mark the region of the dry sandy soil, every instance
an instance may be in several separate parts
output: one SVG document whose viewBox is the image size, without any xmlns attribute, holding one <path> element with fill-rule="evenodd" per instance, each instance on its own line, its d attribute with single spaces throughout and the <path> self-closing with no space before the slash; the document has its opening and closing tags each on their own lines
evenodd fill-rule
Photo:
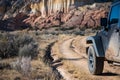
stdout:
<svg viewBox="0 0 120 80">
<path fill-rule="evenodd" d="M 51 56 L 54 58 L 53 65 L 53 66 L 57 68 L 57 69 L 63 77 L 66 80 L 119 80 L 120 78 L 120 67 L 118 66 L 109 65 L 106 61 L 105 63 L 104 70 L 102 75 L 96 76 L 90 74 L 88 69 L 87 60 L 87 56 L 85 52 L 85 50 L 88 45 L 86 45 L 86 40 L 87 36 L 76 36 L 72 35 L 74 36 L 61 35 L 58 40 L 54 45 L 52 48 L 51 52 Z"/>
</svg>

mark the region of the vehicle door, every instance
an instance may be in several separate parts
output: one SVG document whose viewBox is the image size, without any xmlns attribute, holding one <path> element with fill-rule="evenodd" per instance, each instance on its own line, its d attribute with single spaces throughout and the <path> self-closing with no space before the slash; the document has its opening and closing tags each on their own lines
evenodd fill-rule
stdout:
<svg viewBox="0 0 120 80">
<path fill-rule="evenodd" d="M 105 53 L 105 55 L 108 60 L 116 61 L 120 61 L 118 60 L 117 59 L 117 58 L 119 55 L 119 50 L 120 46 L 119 41 L 120 37 L 119 34 L 120 36 L 119 30 L 120 32 L 119 27 L 120 27 L 119 20 L 120 15 L 119 17 L 120 13 L 120 5 L 118 4 L 113 6 L 112 5 L 111 10 L 109 15 L 108 26 L 108 31 L 106 31 L 107 35 L 106 36 L 108 41 L 107 42 Z"/>
</svg>

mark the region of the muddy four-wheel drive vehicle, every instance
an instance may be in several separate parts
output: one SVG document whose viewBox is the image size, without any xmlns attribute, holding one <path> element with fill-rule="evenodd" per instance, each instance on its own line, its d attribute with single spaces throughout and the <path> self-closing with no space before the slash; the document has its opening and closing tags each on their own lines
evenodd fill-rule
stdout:
<svg viewBox="0 0 120 80">
<path fill-rule="evenodd" d="M 88 56 L 88 67 L 91 74 L 96 74 L 94 75 L 100 74 L 102 73 L 104 65 L 104 61 L 108 61 L 108 63 L 120 63 L 120 0 L 119 2 L 112 4 L 108 17 L 109 18 L 102 18 L 101 21 L 101 26 L 104 26 L 104 29 L 99 32 L 94 36 L 88 37 L 87 40 L 87 44 L 92 44 L 86 49 Z"/>
</svg>

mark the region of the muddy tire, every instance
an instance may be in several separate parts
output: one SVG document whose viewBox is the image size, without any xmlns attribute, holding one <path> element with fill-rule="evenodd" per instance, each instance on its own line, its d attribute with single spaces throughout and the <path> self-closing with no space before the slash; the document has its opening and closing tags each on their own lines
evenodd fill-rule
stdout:
<svg viewBox="0 0 120 80">
<path fill-rule="evenodd" d="M 88 66 L 90 73 L 94 75 L 98 75 L 102 73 L 103 72 L 104 62 L 104 58 L 102 57 L 97 57 L 93 46 L 90 46 L 88 49 Z"/>
</svg>

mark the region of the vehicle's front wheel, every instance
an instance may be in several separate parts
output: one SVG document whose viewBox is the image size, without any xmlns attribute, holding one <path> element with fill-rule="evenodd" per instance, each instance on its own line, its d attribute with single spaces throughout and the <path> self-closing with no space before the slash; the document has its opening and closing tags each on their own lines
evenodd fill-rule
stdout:
<svg viewBox="0 0 120 80">
<path fill-rule="evenodd" d="M 104 58 L 102 57 L 97 57 L 93 46 L 90 46 L 88 49 L 88 67 L 91 74 L 98 75 L 102 73 L 103 72 L 104 62 Z"/>
</svg>

